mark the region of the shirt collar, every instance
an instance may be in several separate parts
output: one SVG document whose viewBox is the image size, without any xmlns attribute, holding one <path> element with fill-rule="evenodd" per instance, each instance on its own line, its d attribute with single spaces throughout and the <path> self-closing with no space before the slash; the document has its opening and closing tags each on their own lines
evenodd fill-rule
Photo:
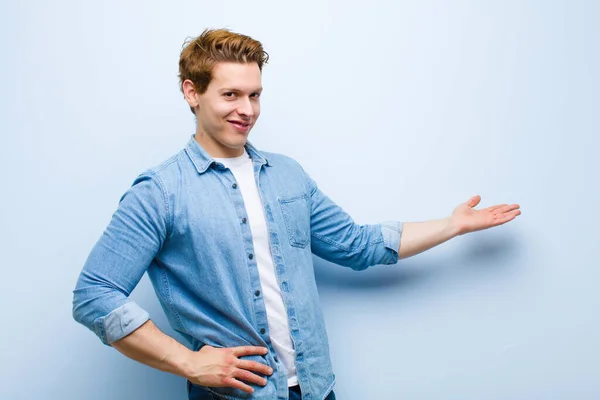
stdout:
<svg viewBox="0 0 600 400">
<path fill-rule="evenodd" d="M 185 150 L 196 169 L 199 174 L 203 173 L 212 165 L 210 164 L 217 163 L 195 139 L 194 135 L 192 135 L 185 149 Z M 244 147 L 253 161 L 263 165 L 272 166 L 272 163 L 268 160 L 248 141 L 247 141 Z"/>
</svg>

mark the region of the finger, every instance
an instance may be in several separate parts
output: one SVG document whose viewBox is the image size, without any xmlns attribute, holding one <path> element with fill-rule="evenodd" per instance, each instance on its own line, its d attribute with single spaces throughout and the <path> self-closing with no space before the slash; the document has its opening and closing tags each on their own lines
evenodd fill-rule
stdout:
<svg viewBox="0 0 600 400">
<path fill-rule="evenodd" d="M 239 360 L 236 366 L 241 369 L 253 371 L 260 373 L 264 375 L 270 375 L 273 373 L 273 369 L 267 365 L 260 363 L 252 361 L 246 360 Z"/>
<path fill-rule="evenodd" d="M 249 371 L 242 369 L 236 369 L 233 374 L 233 377 L 242 380 L 246 382 L 254 383 L 258 385 L 264 386 L 268 383 L 267 382 L 266 378 L 262 377 L 259 376 Z"/>
<path fill-rule="evenodd" d="M 264 355 L 268 353 L 268 349 L 264 347 L 256 346 L 238 346 L 240 347 L 236 347 L 232 348 L 233 355 L 237 357 L 251 355 Z"/>
<path fill-rule="evenodd" d="M 499 204 L 501 205 L 490 206 L 483 210 L 488 211 L 492 212 L 502 207 L 504 207 L 508 205 L 506 204 Z"/>
<path fill-rule="evenodd" d="M 504 214 L 496 216 L 494 223 L 496 225 L 501 225 L 510 221 L 517 217 L 517 216 L 521 214 L 521 210 L 514 210 L 514 211 Z"/>
<path fill-rule="evenodd" d="M 499 208 L 495 210 L 496 215 L 497 214 L 501 214 L 506 213 L 519 209 L 521 207 L 517 204 L 510 204 L 512 205 L 507 205 Z"/>
<path fill-rule="evenodd" d="M 254 389 L 250 386 L 238 380 L 233 377 L 228 377 L 223 380 L 223 383 L 228 387 L 230 387 L 237 388 L 244 391 L 248 393 L 253 393 Z"/>
<path fill-rule="evenodd" d="M 480 203 L 481 199 L 482 198 L 478 195 L 476 195 L 472 197 L 467 201 L 467 205 L 471 207 L 472 208 L 476 206 Z"/>
</svg>

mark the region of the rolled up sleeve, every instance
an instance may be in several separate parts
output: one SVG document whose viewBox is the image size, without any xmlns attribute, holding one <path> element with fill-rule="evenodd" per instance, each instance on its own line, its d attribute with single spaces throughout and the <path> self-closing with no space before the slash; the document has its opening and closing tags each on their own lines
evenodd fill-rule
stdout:
<svg viewBox="0 0 600 400">
<path fill-rule="evenodd" d="M 159 252 L 167 236 L 169 216 L 169 209 L 164 185 L 156 175 L 141 175 L 123 196 L 108 226 L 90 253 L 81 272 L 73 293 L 73 318 L 97 334 L 103 343 L 108 345 L 132 333 L 149 319 L 149 314 L 137 304 L 129 299 L 130 294 L 138 283 L 152 261 Z"/>
<path fill-rule="evenodd" d="M 389 250 L 386 255 L 386 259 L 380 264 L 393 264 L 398 262 L 399 257 L 399 253 L 400 244 L 403 228 L 403 223 L 399 221 L 388 221 L 380 223 L 381 232 L 383 240 L 383 244 L 385 248 Z"/>
</svg>

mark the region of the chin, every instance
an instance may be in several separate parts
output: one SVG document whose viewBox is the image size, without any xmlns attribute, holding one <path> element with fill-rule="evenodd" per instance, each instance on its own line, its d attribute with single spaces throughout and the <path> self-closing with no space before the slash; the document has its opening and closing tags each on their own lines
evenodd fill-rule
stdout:
<svg viewBox="0 0 600 400">
<path fill-rule="evenodd" d="M 231 140 L 224 143 L 221 143 L 224 145 L 229 148 L 234 149 L 240 149 L 244 147 L 247 141 L 247 139 L 242 139 L 244 140 Z"/>
<path fill-rule="evenodd" d="M 230 138 L 227 142 L 227 144 L 231 147 L 236 148 L 243 147 L 246 143 L 248 139 L 248 135 L 244 135 L 238 134 L 234 137 Z"/>
</svg>

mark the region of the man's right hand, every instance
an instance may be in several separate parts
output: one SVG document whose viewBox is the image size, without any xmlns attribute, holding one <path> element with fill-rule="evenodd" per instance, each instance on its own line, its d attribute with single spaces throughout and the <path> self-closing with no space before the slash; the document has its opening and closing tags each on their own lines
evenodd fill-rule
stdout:
<svg viewBox="0 0 600 400">
<path fill-rule="evenodd" d="M 189 368 L 186 378 L 194 384 L 210 387 L 234 387 L 249 393 L 255 391 L 252 387 L 242 382 L 244 381 L 264 386 L 268 383 L 266 379 L 254 373 L 270 376 L 273 372 L 272 368 L 264 364 L 252 361 L 239 359 L 239 357 L 253 355 L 267 355 L 268 349 L 264 347 L 252 346 L 244 346 L 229 348 L 218 348 L 206 345 L 198 351 L 192 353 L 188 366 Z"/>
<path fill-rule="evenodd" d="M 272 368 L 264 364 L 248 360 L 239 359 L 239 357 L 257 355 L 267 355 L 268 349 L 264 347 L 252 346 L 245 346 L 229 348 L 218 348 L 206 345 L 198 351 L 192 351 L 158 329 L 151 320 L 149 320 L 129 335 L 110 344 L 115 348 L 130 358 L 152 367 L 184 377 L 194 384 L 211 387 L 234 387 L 249 393 L 253 393 L 253 388 L 242 381 L 263 386 L 267 383 L 266 379 L 253 373 L 254 372 L 267 376 L 273 373 Z"/>
</svg>

